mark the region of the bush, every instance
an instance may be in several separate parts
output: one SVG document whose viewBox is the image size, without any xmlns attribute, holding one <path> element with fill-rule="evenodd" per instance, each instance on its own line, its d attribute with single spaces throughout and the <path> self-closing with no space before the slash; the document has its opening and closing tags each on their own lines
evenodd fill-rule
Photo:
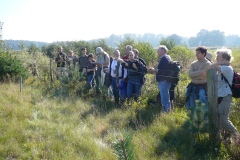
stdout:
<svg viewBox="0 0 240 160">
<path fill-rule="evenodd" d="M 24 79 L 28 76 L 27 75 L 25 71 L 24 68 L 20 62 L 20 61 L 15 58 L 17 57 L 12 57 L 12 56 L 9 52 L 3 51 L 1 51 L 0 54 L 0 81 L 3 81 L 7 79 L 7 80 L 12 79 L 14 81 L 15 81 L 20 77 L 22 76 Z"/>
<path fill-rule="evenodd" d="M 178 45 L 176 46 L 175 46 L 170 50 L 168 54 L 171 56 L 172 60 L 174 60 L 179 61 L 181 66 L 182 66 L 184 71 L 188 71 L 188 67 L 191 66 L 188 64 L 190 64 L 194 61 L 195 55 L 192 51 L 185 46 L 182 46 Z"/>
</svg>

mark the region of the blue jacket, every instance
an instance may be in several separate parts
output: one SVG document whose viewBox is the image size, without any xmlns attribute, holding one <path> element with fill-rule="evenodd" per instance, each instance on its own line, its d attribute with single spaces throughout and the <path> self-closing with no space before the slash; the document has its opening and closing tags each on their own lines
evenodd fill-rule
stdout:
<svg viewBox="0 0 240 160">
<path fill-rule="evenodd" d="M 158 82 L 166 80 L 169 73 L 169 65 L 171 60 L 170 59 L 168 56 L 164 55 L 159 61 L 158 68 L 157 66 L 158 72 L 156 72 L 156 81 Z"/>
</svg>

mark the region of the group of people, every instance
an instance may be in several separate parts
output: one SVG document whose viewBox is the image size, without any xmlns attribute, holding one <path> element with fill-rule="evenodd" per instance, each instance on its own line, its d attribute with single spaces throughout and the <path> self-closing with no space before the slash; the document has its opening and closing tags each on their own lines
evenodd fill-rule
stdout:
<svg viewBox="0 0 240 160">
<path fill-rule="evenodd" d="M 191 83 L 187 87 L 186 95 L 187 97 L 186 108 L 189 109 L 196 106 L 195 100 L 199 100 L 200 102 L 204 103 L 206 107 L 206 111 L 208 111 L 207 88 L 206 71 L 211 68 L 216 68 L 217 72 L 218 80 L 218 110 L 220 126 L 219 126 L 221 130 L 226 131 L 231 134 L 232 138 L 234 139 L 235 143 L 240 143 L 240 136 L 238 131 L 229 119 L 229 113 L 232 101 L 232 92 L 230 87 L 223 77 L 224 76 L 228 81 L 232 85 L 233 76 L 234 72 L 230 64 L 233 59 L 232 52 L 230 49 L 220 49 L 216 50 L 216 62 L 212 62 L 212 55 L 208 52 L 206 48 L 201 46 L 196 49 L 196 54 L 197 60 L 191 63 L 188 75 L 191 79 Z"/>
<path fill-rule="evenodd" d="M 127 45 L 125 49 L 125 54 L 121 59 L 119 50 L 114 50 L 114 57 L 110 57 L 108 53 L 104 51 L 101 47 L 97 47 L 96 50 L 97 59 L 94 60 L 94 54 L 86 54 L 86 48 L 82 48 L 82 54 L 78 59 L 72 55 L 68 56 L 62 52 L 62 47 L 59 47 L 59 53 L 57 56 L 56 61 L 59 72 L 65 72 L 65 65 L 64 61 L 69 61 L 69 57 L 72 57 L 70 61 L 77 62 L 79 63 L 79 71 L 87 74 L 87 81 L 91 87 L 94 87 L 96 81 L 96 88 L 100 90 L 100 86 L 106 86 L 106 88 L 111 87 L 115 101 L 116 102 L 122 102 L 126 99 L 134 98 L 137 101 L 141 93 L 141 90 L 143 83 L 140 78 L 142 73 L 138 70 L 143 66 L 147 67 L 145 61 L 139 57 L 139 53 L 137 49 L 133 49 L 131 45 Z M 198 100 L 206 105 L 206 111 L 208 111 L 207 86 L 206 71 L 211 68 L 216 68 L 218 73 L 218 109 L 220 120 L 220 125 L 223 130 L 226 130 L 239 139 L 239 133 L 232 123 L 229 119 L 229 112 L 232 100 L 232 94 L 231 89 L 228 84 L 224 81 L 223 76 L 231 83 L 233 78 L 233 69 L 230 64 L 233 59 L 230 49 L 218 49 L 216 52 L 216 62 L 212 63 L 212 54 L 207 51 L 207 48 L 200 46 L 196 48 L 196 56 L 197 60 L 190 64 L 190 68 L 188 73 L 191 80 L 190 84 L 187 86 L 186 95 L 187 98 L 186 105 L 187 110 L 196 107 L 195 101 Z M 160 45 L 157 51 L 159 58 L 158 66 L 154 68 L 149 66 L 148 71 L 156 72 L 156 79 L 160 93 L 160 99 L 162 106 L 162 112 L 170 112 L 173 104 L 171 102 L 174 98 L 174 87 L 176 87 L 166 80 L 169 75 L 169 65 L 171 61 L 171 58 L 168 54 L 168 50 L 166 46 Z M 110 85 L 104 85 L 104 81 L 108 74 L 110 78 Z"/>
<path fill-rule="evenodd" d="M 138 56 L 139 52 L 137 49 L 133 49 L 131 45 L 127 45 L 125 50 L 125 54 L 123 58 L 120 57 L 120 50 L 114 50 L 114 56 L 110 58 L 109 54 L 100 47 L 96 47 L 96 61 L 93 53 L 87 54 L 86 48 L 81 48 L 82 55 L 78 58 L 74 56 L 72 51 L 70 51 L 70 55 L 68 56 L 64 53 L 62 47 L 59 47 L 58 50 L 59 52 L 55 60 L 57 64 L 58 76 L 67 75 L 66 67 L 75 67 L 76 62 L 78 62 L 80 74 L 81 73 L 86 76 L 86 80 L 90 88 L 96 87 L 97 92 L 103 92 L 106 94 L 110 91 L 113 95 L 116 103 L 123 102 L 127 99 L 128 100 L 132 98 L 137 101 L 139 96 L 140 96 L 141 90 L 143 83 L 140 79 L 142 73 L 138 72 L 139 68 L 144 66 L 146 69 L 146 64 L 144 60 Z"/>
</svg>

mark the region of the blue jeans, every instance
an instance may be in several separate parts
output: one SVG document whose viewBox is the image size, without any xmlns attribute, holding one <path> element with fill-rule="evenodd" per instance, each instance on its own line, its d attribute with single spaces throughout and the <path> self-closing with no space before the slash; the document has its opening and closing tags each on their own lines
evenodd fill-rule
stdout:
<svg viewBox="0 0 240 160">
<path fill-rule="evenodd" d="M 116 78 L 112 77 L 111 84 L 112 86 L 112 90 L 114 98 L 116 98 L 117 94 L 117 87 L 116 82 Z"/>
<path fill-rule="evenodd" d="M 140 82 L 140 78 L 130 78 L 128 79 L 127 88 L 127 98 L 129 99 L 133 97 L 134 94 L 134 96 L 135 102 L 137 100 L 140 94 L 140 89 L 141 85 Z"/>
<path fill-rule="evenodd" d="M 88 83 L 89 83 L 91 88 L 94 87 L 95 83 L 94 85 L 94 75 L 88 75 L 87 78 Z"/>
<path fill-rule="evenodd" d="M 205 103 L 206 107 L 206 111 L 208 111 L 208 102 L 206 94 L 204 88 L 201 86 L 199 86 L 199 93 L 196 93 L 197 87 L 193 87 L 195 86 L 192 87 L 187 89 L 186 94 L 187 97 L 188 95 L 187 104 L 186 102 L 186 107 L 187 109 L 194 108 L 195 108 L 196 105 L 195 100 L 199 100 L 200 102 Z"/>
<path fill-rule="evenodd" d="M 127 82 L 126 82 L 122 79 L 119 80 L 119 86 L 120 85 L 122 85 L 120 83 L 124 83 L 123 84 L 122 88 L 119 88 L 119 92 L 120 100 L 123 101 L 124 101 L 126 97 L 127 87 Z"/>
<path fill-rule="evenodd" d="M 171 86 L 171 83 L 170 83 L 165 80 L 163 81 L 158 82 L 158 87 L 160 91 L 160 96 L 161 94 L 160 98 L 162 99 L 160 99 L 162 104 L 162 112 L 170 112 L 171 108 L 170 97 L 169 90 Z"/>
</svg>

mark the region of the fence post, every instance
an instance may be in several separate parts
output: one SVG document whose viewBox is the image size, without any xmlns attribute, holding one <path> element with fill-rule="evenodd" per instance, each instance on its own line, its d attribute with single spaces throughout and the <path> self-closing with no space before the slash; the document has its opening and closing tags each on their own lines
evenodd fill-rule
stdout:
<svg viewBox="0 0 240 160">
<path fill-rule="evenodd" d="M 209 115 L 209 128 L 210 140 L 212 143 L 213 144 L 218 145 L 220 141 L 219 126 L 219 122 L 218 105 L 218 79 L 215 68 L 210 68 L 212 69 L 207 70 L 207 85 L 208 97 Z"/>
<path fill-rule="evenodd" d="M 20 94 L 22 91 L 22 77 L 20 77 Z"/>
<path fill-rule="evenodd" d="M 52 59 L 50 57 L 50 77 L 51 83 L 53 81 L 53 77 L 52 68 Z"/>
</svg>

